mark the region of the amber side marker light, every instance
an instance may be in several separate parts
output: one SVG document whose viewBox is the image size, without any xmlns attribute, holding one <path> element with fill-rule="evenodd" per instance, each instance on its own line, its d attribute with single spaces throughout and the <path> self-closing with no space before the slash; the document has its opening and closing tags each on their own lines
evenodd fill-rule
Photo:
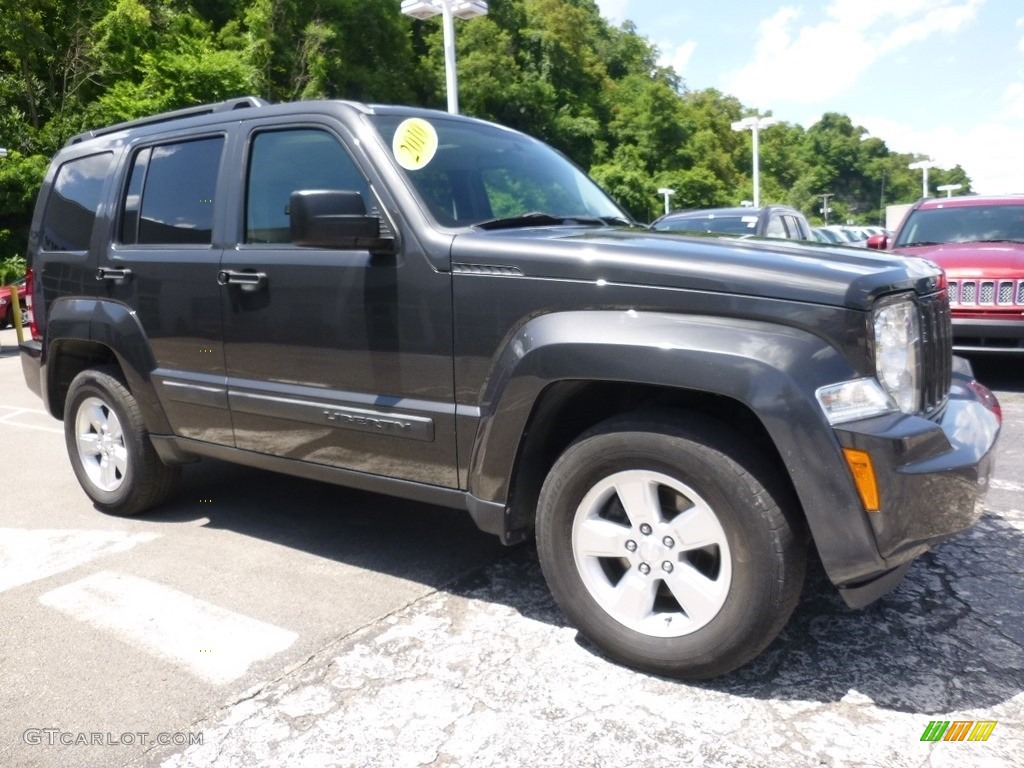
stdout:
<svg viewBox="0 0 1024 768">
<path fill-rule="evenodd" d="M 880 503 L 877 483 L 870 455 L 864 451 L 844 447 L 843 452 L 864 508 L 869 512 L 878 512 L 880 508 Z"/>
</svg>

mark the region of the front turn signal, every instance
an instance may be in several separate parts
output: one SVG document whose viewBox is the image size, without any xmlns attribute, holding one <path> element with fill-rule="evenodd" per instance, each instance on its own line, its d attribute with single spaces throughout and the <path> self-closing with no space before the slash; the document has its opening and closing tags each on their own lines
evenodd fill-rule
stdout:
<svg viewBox="0 0 1024 768">
<path fill-rule="evenodd" d="M 878 512 L 880 508 L 878 486 L 871 459 L 870 454 L 864 451 L 850 448 L 843 448 L 844 455 L 864 508 L 869 512 Z"/>
</svg>

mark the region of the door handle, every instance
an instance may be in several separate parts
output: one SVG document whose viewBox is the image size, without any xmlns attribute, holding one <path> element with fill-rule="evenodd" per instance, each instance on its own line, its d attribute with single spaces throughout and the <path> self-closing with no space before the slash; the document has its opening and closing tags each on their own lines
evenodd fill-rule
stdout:
<svg viewBox="0 0 1024 768">
<path fill-rule="evenodd" d="M 229 270 L 222 270 L 218 273 L 217 280 L 218 284 L 222 286 L 237 285 L 244 291 L 256 291 L 266 286 L 268 281 L 266 273 L 258 272 L 244 272 Z"/>
<path fill-rule="evenodd" d="M 132 275 L 131 269 L 127 268 L 118 269 L 101 267 L 96 270 L 96 279 L 99 281 L 107 280 L 114 281 L 122 281 L 130 279 Z"/>
</svg>

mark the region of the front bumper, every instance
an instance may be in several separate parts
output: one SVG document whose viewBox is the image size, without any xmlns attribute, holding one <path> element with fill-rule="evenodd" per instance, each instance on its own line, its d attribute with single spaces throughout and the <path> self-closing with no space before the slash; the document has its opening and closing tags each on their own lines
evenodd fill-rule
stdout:
<svg viewBox="0 0 1024 768">
<path fill-rule="evenodd" d="M 953 336 L 953 347 L 955 351 L 972 353 L 983 352 L 1024 353 L 1024 317 L 1012 319 L 966 317 L 959 317 L 954 313 L 952 318 Z"/>
<path fill-rule="evenodd" d="M 983 500 L 994 465 L 995 449 L 1002 421 L 994 395 L 974 379 L 968 366 L 960 365 L 964 369 L 954 373 L 949 400 L 939 415 L 932 419 L 896 414 L 844 425 L 835 430 L 841 445 L 870 453 L 881 500 L 879 512 L 866 512 L 882 567 L 840 586 L 850 605 L 862 606 L 897 585 L 905 566 L 925 551 L 972 525 L 983 513 Z"/>
</svg>

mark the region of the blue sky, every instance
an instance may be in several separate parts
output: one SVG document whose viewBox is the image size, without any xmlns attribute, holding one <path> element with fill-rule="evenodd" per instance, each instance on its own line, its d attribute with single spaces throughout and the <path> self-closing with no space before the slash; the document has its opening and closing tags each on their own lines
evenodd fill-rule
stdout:
<svg viewBox="0 0 1024 768">
<path fill-rule="evenodd" d="M 596 0 L 604 17 L 617 24 L 629 19 L 661 51 L 662 63 L 672 65 L 690 89 L 714 88 L 739 98 L 745 106 L 809 128 L 825 112 L 843 112 L 894 151 L 926 154 L 944 168 L 960 164 L 971 179 L 976 193 L 1024 192 L 1024 2 L 1017 0 L 674 0 Z"/>
</svg>

